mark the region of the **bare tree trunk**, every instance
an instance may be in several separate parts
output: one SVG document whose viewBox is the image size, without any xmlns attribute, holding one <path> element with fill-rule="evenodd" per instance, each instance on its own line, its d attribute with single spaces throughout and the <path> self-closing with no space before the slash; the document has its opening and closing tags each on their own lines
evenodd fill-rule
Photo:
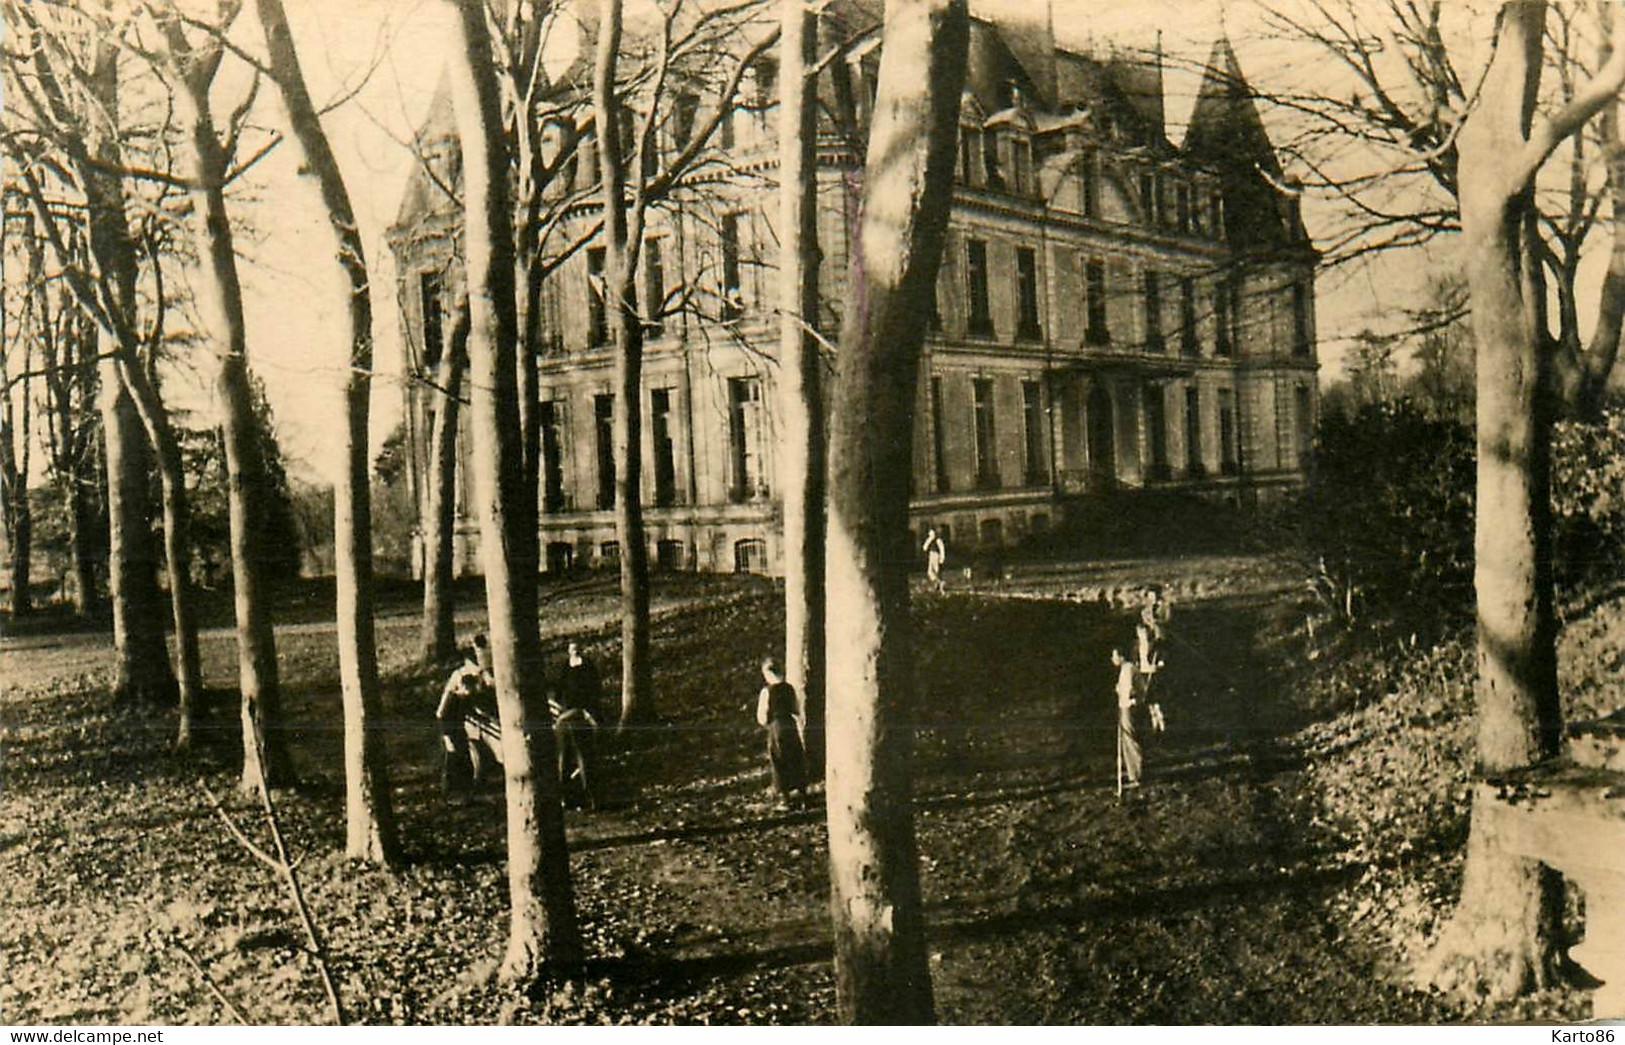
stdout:
<svg viewBox="0 0 1625 1045">
<path fill-rule="evenodd" d="M 1477 358 L 1477 477 L 1475 579 L 1478 618 L 1476 699 L 1479 767 L 1489 780 L 1553 756 L 1559 748 L 1563 723 L 1557 689 L 1550 491 L 1550 433 L 1555 389 L 1550 363 L 1556 348 L 1548 335 L 1533 186 L 1536 173 L 1556 143 L 1579 129 L 1625 80 L 1625 59 L 1599 68 L 1592 92 L 1578 91 L 1575 102 L 1532 128 L 1541 67 L 1545 4 L 1516 0 L 1501 7 L 1495 53 L 1478 101 L 1460 133 L 1460 202 Z M 1507 851 L 1481 810 L 1495 800 L 1493 787 L 1477 788 L 1460 907 L 1421 972 L 1436 985 L 1496 1001 L 1553 982 L 1559 962 L 1560 883 L 1552 871 Z"/>
<path fill-rule="evenodd" d="M 240 716 L 244 753 L 241 788 L 253 792 L 291 782 L 292 769 L 281 727 L 280 691 L 273 626 L 269 611 L 269 591 L 251 520 L 261 503 L 265 472 L 257 423 L 253 412 L 246 356 L 232 352 L 221 358 L 216 393 L 221 406 L 223 438 L 227 468 L 230 535 L 239 656 Z"/>
<path fill-rule="evenodd" d="M 258 420 L 253 411 L 242 294 L 224 188 L 229 162 L 216 132 L 209 93 L 222 51 L 218 41 L 196 50 L 187 42 L 178 18 L 166 17 L 161 23 L 180 90 L 175 93 L 185 110 L 195 161 L 191 191 L 202 226 L 202 262 L 198 267 L 197 300 L 215 339 L 220 360 L 216 384 L 227 470 L 233 577 L 239 653 L 240 713 L 244 749 L 241 788 L 251 791 L 292 781 L 293 772 L 282 730 L 278 671 L 269 584 L 252 525 L 268 482 L 262 453 Z"/>
<path fill-rule="evenodd" d="M 826 468 L 821 356 L 815 332 L 819 320 L 818 275 L 820 256 L 817 231 L 816 106 L 817 16 L 806 2 L 792 0 L 783 5 L 780 50 L 780 252 L 779 483 L 782 491 L 785 593 L 786 678 L 797 690 L 809 767 L 820 776 L 824 759 L 824 589 Z"/>
<path fill-rule="evenodd" d="M 469 310 L 466 298 L 460 302 L 448 349 L 439 365 L 440 401 L 432 422 L 428 474 L 430 483 L 424 508 L 425 558 L 421 640 L 423 660 L 435 665 L 449 660 L 456 651 L 453 590 L 456 456 L 461 394 L 469 333 Z"/>
<path fill-rule="evenodd" d="M 72 583 L 71 601 L 76 615 L 87 616 L 96 608 L 99 599 L 97 573 L 98 550 L 95 545 L 96 513 L 88 498 L 94 469 L 84 467 L 88 462 L 80 461 L 65 474 L 69 502 L 70 536 L 69 546 Z"/>
<path fill-rule="evenodd" d="M 168 700 L 173 685 L 164 643 L 150 517 L 148 482 L 150 460 L 137 413 L 110 360 L 103 363 L 100 400 L 107 467 L 109 514 L 109 586 L 112 605 L 115 658 L 114 696 L 123 702 Z"/>
<path fill-rule="evenodd" d="M 1578 352 L 1578 324 L 1565 317 L 1565 333 L 1573 332 L 1559 352 L 1553 353 L 1558 402 L 1568 415 L 1592 422 L 1600 418 L 1609 380 L 1619 355 L 1622 331 L 1625 326 L 1625 145 L 1619 140 L 1619 99 L 1615 97 L 1602 106 L 1598 116 L 1600 146 L 1607 173 L 1606 186 L 1612 213 L 1608 223 L 1611 235 L 1609 262 L 1598 296 L 1597 317 L 1591 338 L 1584 352 Z M 1597 60 L 1605 64 L 1612 54 L 1615 12 L 1610 4 L 1597 5 L 1596 13 L 1604 38 Z M 1574 278 L 1568 279 L 1566 296 L 1571 302 L 1575 295 Z M 1581 200 L 1585 200 L 1583 172 L 1580 176 Z M 1572 269 L 1578 269 L 1579 253 L 1576 247 Z M 1579 163 L 1584 153 L 1575 149 L 1574 162 Z"/>
<path fill-rule="evenodd" d="M 294 132 L 318 183 L 350 290 L 346 314 L 350 348 L 344 389 L 345 423 L 343 429 L 345 468 L 335 488 L 335 557 L 339 653 L 344 714 L 347 833 L 347 856 L 386 865 L 398 859 L 398 846 L 383 739 L 378 727 L 382 712 L 375 633 L 368 439 L 371 373 L 373 362 L 373 320 L 364 244 L 343 175 L 308 91 L 281 0 L 256 0 L 273 72 Z"/>
<path fill-rule="evenodd" d="M 828 805 L 832 910 L 840 1017 L 849 1024 L 928 1023 L 934 1019 L 911 802 L 911 708 L 914 695 L 907 570 L 909 561 L 908 488 L 918 361 L 950 208 L 957 117 L 965 75 L 968 17 L 965 0 L 890 0 L 886 6 L 878 94 L 869 144 L 861 226 L 855 239 L 839 350 L 832 431 L 828 555 Z"/>
<path fill-rule="evenodd" d="M 623 19 L 621 0 L 602 0 L 594 89 L 606 242 L 605 303 L 616 351 L 613 432 L 615 467 L 615 513 L 621 592 L 622 695 L 621 727 L 648 721 L 655 715 L 650 647 L 648 555 L 641 500 L 641 373 L 644 339 L 636 298 L 636 270 L 642 235 L 643 202 L 627 200 L 627 142 L 621 141 L 620 103 L 615 89 Z"/>
<path fill-rule="evenodd" d="M 0 383 L 3 387 L 0 403 L 0 513 L 9 545 L 10 563 L 9 609 L 14 621 L 31 612 L 32 521 L 28 487 L 29 449 L 33 437 L 32 420 L 32 346 L 36 338 L 34 330 L 10 331 L 4 301 L 5 287 L 0 284 Z M 29 270 L 24 276 L 24 305 L 21 316 L 25 328 L 32 323 L 33 286 L 43 280 L 43 260 L 30 226 L 21 233 L 27 237 Z M 24 346 L 19 383 L 21 408 L 16 410 L 7 354 L 15 342 Z M 49 323 L 48 313 L 40 321 Z M 12 202 L 6 198 L 7 210 Z"/>
<path fill-rule="evenodd" d="M 185 486 L 181 452 L 166 409 L 138 361 L 132 365 L 133 352 L 122 354 L 117 367 L 119 379 L 123 381 L 157 460 L 161 488 L 166 569 L 170 586 L 171 617 L 175 633 L 175 663 L 179 694 L 179 708 L 176 749 L 184 751 L 190 747 L 195 717 L 202 698 L 201 660 L 191 579 L 189 502 Z"/>
<path fill-rule="evenodd" d="M 461 38 L 450 73 L 452 99 L 464 155 L 465 246 L 470 308 L 469 365 L 475 494 L 479 513 L 493 666 L 502 730 L 507 806 L 510 936 L 500 975 L 506 980 L 531 983 L 550 971 L 575 971 L 582 959 L 557 778 L 552 771 L 555 756 L 543 695 L 543 668 L 536 616 L 536 528 L 519 526 L 518 500 L 524 487 L 516 382 L 517 327 L 512 214 L 505 136 L 483 0 L 457 0 Z"/>
</svg>

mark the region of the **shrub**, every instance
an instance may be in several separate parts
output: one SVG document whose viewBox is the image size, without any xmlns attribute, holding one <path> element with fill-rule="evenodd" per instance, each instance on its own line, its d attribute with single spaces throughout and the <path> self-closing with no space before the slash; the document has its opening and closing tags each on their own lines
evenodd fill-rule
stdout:
<svg viewBox="0 0 1625 1045">
<path fill-rule="evenodd" d="M 1315 448 L 1314 471 L 1301 508 L 1307 546 L 1316 558 L 1324 595 L 1354 614 L 1393 617 L 1413 629 L 1429 631 L 1466 611 L 1472 606 L 1474 449 L 1471 428 L 1454 420 L 1430 416 L 1409 399 L 1369 403 L 1351 413 L 1324 413 Z"/>
<path fill-rule="evenodd" d="M 1562 422 L 1555 426 L 1553 437 L 1552 501 L 1555 528 L 1555 547 L 1560 581 L 1571 583 L 1617 577 L 1625 560 L 1625 405 L 1607 409 L 1599 422 Z"/>
</svg>

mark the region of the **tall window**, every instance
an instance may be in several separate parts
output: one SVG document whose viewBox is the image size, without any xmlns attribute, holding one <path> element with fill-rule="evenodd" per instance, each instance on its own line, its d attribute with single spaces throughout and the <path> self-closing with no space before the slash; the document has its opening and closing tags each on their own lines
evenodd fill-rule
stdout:
<svg viewBox="0 0 1625 1045">
<path fill-rule="evenodd" d="M 1183 351 L 1186 355 L 1195 356 L 1200 354 L 1197 317 L 1195 279 L 1185 275 L 1181 280 L 1180 288 L 1181 292 L 1181 338 Z"/>
<path fill-rule="evenodd" d="M 1041 385 L 1036 381 L 1022 381 L 1024 436 L 1024 474 L 1026 485 L 1031 486 L 1041 485 L 1048 481 L 1049 470 L 1044 454 L 1044 438 L 1045 414 L 1043 409 Z"/>
<path fill-rule="evenodd" d="M 547 401 L 540 404 L 543 481 L 543 510 L 551 514 L 565 509 L 565 498 L 563 480 L 563 459 L 564 403 L 560 401 Z"/>
<path fill-rule="evenodd" d="M 1210 208 L 1211 234 L 1216 238 L 1225 238 L 1225 218 L 1222 194 L 1216 191 L 1210 195 Z"/>
<path fill-rule="evenodd" d="M 1300 385 L 1295 388 L 1295 417 L 1297 436 L 1298 463 L 1300 468 L 1308 466 L 1313 449 L 1314 425 L 1312 392 L 1308 385 Z"/>
<path fill-rule="evenodd" d="M 672 428 L 671 389 L 660 388 L 651 390 L 650 424 L 654 458 L 654 493 L 656 507 L 666 507 L 676 504 L 675 462 L 675 444 Z"/>
<path fill-rule="evenodd" d="M 719 290 L 722 301 L 721 316 L 724 322 L 737 320 L 743 312 L 743 302 L 740 257 L 739 216 L 736 212 L 723 215 L 719 234 L 721 257 L 721 284 Z"/>
<path fill-rule="evenodd" d="M 605 247 L 589 247 L 587 251 L 587 264 L 589 288 L 589 345 L 600 346 L 610 342 L 606 302 L 605 270 L 607 254 Z"/>
<path fill-rule="evenodd" d="M 1092 151 L 1084 152 L 1081 160 L 1083 209 L 1084 216 L 1091 218 L 1099 217 L 1099 167 L 1097 155 Z"/>
<path fill-rule="evenodd" d="M 1193 387 L 1186 389 L 1185 400 L 1185 436 L 1187 472 L 1193 478 L 1202 476 L 1205 472 L 1202 455 L 1200 396 L 1198 388 Z"/>
<path fill-rule="evenodd" d="M 1145 342 L 1148 351 L 1161 351 L 1164 346 L 1164 338 L 1162 328 L 1162 306 L 1160 273 L 1153 269 L 1146 269 L 1144 275 Z"/>
<path fill-rule="evenodd" d="M 1189 233 L 1191 226 L 1191 191 L 1188 185 L 1181 183 L 1176 186 L 1176 220 L 1178 232 Z"/>
<path fill-rule="evenodd" d="M 1231 389 L 1220 389 L 1219 394 L 1219 419 L 1220 463 L 1222 473 L 1228 475 L 1238 474 L 1240 470 L 1236 439 L 1235 394 Z"/>
<path fill-rule="evenodd" d="M 982 153 L 985 187 L 992 189 L 1003 189 L 1004 181 L 1001 171 L 998 146 L 998 133 L 985 130 L 982 134 Z"/>
<path fill-rule="evenodd" d="M 1038 279 L 1035 251 L 1031 248 L 1017 248 L 1017 276 L 1019 311 L 1017 338 L 1024 340 L 1039 340 L 1041 336 L 1038 297 Z"/>
<path fill-rule="evenodd" d="M 687 145 L 692 136 L 696 126 L 700 101 L 699 96 L 690 92 L 684 92 L 677 95 L 674 107 L 673 136 L 675 146 L 679 149 Z"/>
<path fill-rule="evenodd" d="M 986 241 L 971 239 L 967 241 L 967 276 L 969 296 L 969 312 L 966 331 L 973 336 L 991 337 L 994 333 L 989 304 L 987 246 Z"/>
<path fill-rule="evenodd" d="M 1239 351 L 1241 344 L 1241 335 L 1244 328 L 1243 301 L 1243 284 L 1241 276 L 1237 275 L 1229 280 L 1227 290 L 1229 298 L 1229 306 L 1231 333 L 1231 338 L 1233 349 Z"/>
<path fill-rule="evenodd" d="M 1156 481 L 1166 480 L 1171 477 L 1167 448 L 1166 411 L 1162 387 L 1147 383 L 1143 390 L 1144 415 L 1150 454 L 1149 478 Z"/>
<path fill-rule="evenodd" d="M 996 453 L 996 426 L 993 379 L 978 378 L 973 381 L 975 442 L 978 485 L 984 488 L 997 488 L 1000 484 Z"/>
<path fill-rule="evenodd" d="M 1219 279 L 1214 288 L 1215 336 L 1215 351 L 1218 356 L 1227 357 L 1232 356 L 1232 344 L 1231 279 L 1226 276 Z"/>
<path fill-rule="evenodd" d="M 730 500 L 736 504 L 767 494 L 762 455 L 762 397 L 760 379 L 753 377 L 735 377 L 728 380 L 729 404 L 729 444 L 731 468 L 730 485 Z"/>
<path fill-rule="evenodd" d="M 657 237 L 651 237 L 645 240 L 645 276 L 644 299 L 647 316 L 646 333 L 651 337 L 659 337 L 663 332 L 663 321 L 661 314 L 665 299 L 665 278 L 661 248 L 661 240 Z"/>
<path fill-rule="evenodd" d="M 961 184 L 970 185 L 975 184 L 974 169 L 975 157 L 977 149 L 977 140 L 981 134 L 975 129 L 961 124 L 959 131 L 958 144 L 959 148 L 958 173 Z"/>
<path fill-rule="evenodd" d="M 933 376 L 930 383 L 933 458 L 935 489 L 937 493 L 946 493 L 951 489 L 945 443 L 944 408 L 942 378 Z"/>
<path fill-rule="evenodd" d="M 426 271 L 420 274 L 420 301 L 422 314 L 423 348 L 423 365 L 426 370 L 431 370 L 437 366 L 443 351 L 443 323 L 442 288 L 440 274 L 436 271 Z"/>
<path fill-rule="evenodd" d="M 1293 355 L 1311 355 L 1310 312 L 1308 286 L 1302 282 L 1294 282 L 1292 286 L 1293 334 Z"/>
<path fill-rule="evenodd" d="M 1012 190 L 1015 194 L 1025 196 L 1032 192 L 1032 147 L 1030 142 L 1023 138 L 1011 137 L 1012 163 Z"/>
<path fill-rule="evenodd" d="M 1108 326 L 1106 271 L 1104 261 L 1097 258 L 1089 258 L 1085 264 L 1085 280 L 1087 321 L 1085 337 L 1086 342 L 1093 345 L 1104 345 L 1110 342 Z"/>
<path fill-rule="evenodd" d="M 1139 177 L 1139 192 L 1143 215 L 1147 223 L 1154 223 L 1156 219 L 1155 194 L 1156 182 L 1152 172 L 1142 172 Z"/>
<path fill-rule="evenodd" d="M 611 394 L 594 395 L 594 415 L 598 481 L 596 505 L 601 511 L 613 508 L 615 504 L 616 467 L 614 449 L 613 420 L 615 396 Z"/>
</svg>

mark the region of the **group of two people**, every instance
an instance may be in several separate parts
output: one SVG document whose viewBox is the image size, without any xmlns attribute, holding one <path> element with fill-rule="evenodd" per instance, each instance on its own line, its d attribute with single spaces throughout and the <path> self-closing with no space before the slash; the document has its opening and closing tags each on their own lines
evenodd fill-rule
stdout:
<svg viewBox="0 0 1625 1045">
<path fill-rule="evenodd" d="M 448 796 L 462 797 L 474 781 L 477 753 L 482 750 L 493 756 L 500 753 L 500 730 L 489 645 L 485 635 L 479 633 L 463 651 L 463 661 L 445 682 L 435 714 L 443 747 L 442 786 Z M 554 725 L 561 784 L 567 784 L 572 775 L 579 776 L 590 800 L 586 766 L 592 759 L 592 737 L 600 722 L 601 679 L 595 666 L 585 657 L 578 643 L 570 640 L 566 649 L 566 663 L 556 682 L 548 687 L 548 701 Z"/>
<path fill-rule="evenodd" d="M 1152 680 L 1164 666 L 1161 649 L 1164 634 L 1161 622 L 1166 612 L 1166 603 L 1154 595 L 1142 609 L 1134 627 L 1128 654 L 1120 646 L 1112 649 L 1111 658 L 1115 671 L 1115 691 L 1118 715 L 1117 736 L 1117 790 L 1139 787 L 1143 776 L 1143 752 L 1139 735 L 1142 724 L 1153 733 L 1162 733 L 1166 725 L 1160 704 L 1150 699 Z"/>
</svg>

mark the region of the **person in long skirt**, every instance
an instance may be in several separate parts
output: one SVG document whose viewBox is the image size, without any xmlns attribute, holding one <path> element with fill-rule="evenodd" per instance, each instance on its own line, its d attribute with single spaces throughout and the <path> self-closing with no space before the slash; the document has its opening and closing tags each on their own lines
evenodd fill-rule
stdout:
<svg viewBox="0 0 1625 1045">
<path fill-rule="evenodd" d="M 781 806 L 787 808 L 794 802 L 799 805 L 804 801 L 807 784 L 806 760 L 797 719 L 797 695 L 794 687 L 785 681 L 774 657 L 763 660 L 761 671 L 765 684 L 758 695 L 757 722 L 766 729 L 766 749 L 772 773 L 773 785 L 780 797 Z"/>
<path fill-rule="evenodd" d="M 922 548 L 927 560 L 927 581 L 940 594 L 945 594 L 945 582 L 942 576 L 942 569 L 945 563 L 946 553 L 946 543 L 934 528 L 930 528 Z"/>
<path fill-rule="evenodd" d="M 1140 786 L 1142 771 L 1142 753 L 1136 734 L 1133 712 L 1136 703 L 1135 696 L 1137 667 L 1134 662 L 1124 657 L 1119 650 L 1113 649 L 1111 657 L 1117 673 L 1115 687 L 1118 712 L 1117 743 L 1117 780 L 1119 792 L 1124 787 L 1134 788 Z"/>
</svg>

